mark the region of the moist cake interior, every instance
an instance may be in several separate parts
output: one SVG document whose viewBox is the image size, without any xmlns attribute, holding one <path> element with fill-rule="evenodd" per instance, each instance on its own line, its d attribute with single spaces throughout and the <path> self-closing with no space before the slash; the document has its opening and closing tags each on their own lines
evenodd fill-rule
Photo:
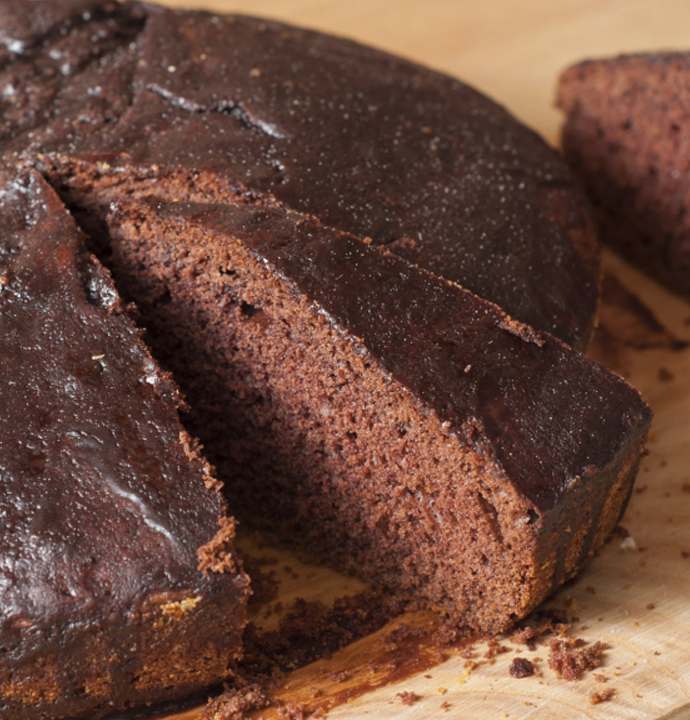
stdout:
<svg viewBox="0 0 690 720">
<path fill-rule="evenodd" d="M 614 525 L 629 493 L 649 415 L 633 390 L 582 355 L 509 319 L 495 306 L 396 257 L 299 214 L 275 208 L 162 202 L 116 202 L 110 218 L 109 260 L 126 296 L 136 300 L 153 349 L 173 370 L 190 403 L 189 425 L 228 484 L 233 511 L 247 523 L 288 540 L 312 557 L 385 584 L 483 628 L 504 629 L 579 568 Z M 578 532 L 563 536 L 564 515 Z"/>
</svg>

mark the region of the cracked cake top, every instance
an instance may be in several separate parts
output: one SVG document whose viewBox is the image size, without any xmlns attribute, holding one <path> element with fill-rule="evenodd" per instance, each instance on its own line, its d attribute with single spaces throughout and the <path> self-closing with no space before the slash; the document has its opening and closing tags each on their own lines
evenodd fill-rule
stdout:
<svg viewBox="0 0 690 720">
<path fill-rule="evenodd" d="M 37 18 L 31 31 L 12 2 L 0 16 L 0 37 L 4 37 L 5 64 L 0 76 L 5 148 L 35 165 L 40 154 L 98 164 L 99 173 L 134 168 L 154 179 L 176 171 L 200 173 L 253 202 L 279 205 L 315 216 L 322 222 L 371 241 L 498 304 L 512 316 L 582 348 L 590 335 L 597 299 L 598 248 L 587 204 L 556 152 L 497 105 L 462 82 L 357 43 L 264 20 L 166 9 L 150 5 L 72 2 L 53 10 L 50 3 L 35 3 Z"/>
</svg>

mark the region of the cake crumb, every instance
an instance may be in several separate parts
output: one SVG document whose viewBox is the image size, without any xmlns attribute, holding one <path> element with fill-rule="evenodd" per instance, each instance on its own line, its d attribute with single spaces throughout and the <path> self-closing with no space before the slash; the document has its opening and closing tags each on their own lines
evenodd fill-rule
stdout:
<svg viewBox="0 0 690 720">
<path fill-rule="evenodd" d="M 439 648 L 434 648 L 433 651 L 434 658 L 438 664 L 445 662 L 446 658 L 446 656 L 444 652 Z"/>
<path fill-rule="evenodd" d="M 202 716 L 204 720 L 242 720 L 246 717 L 246 713 L 252 710 L 259 710 L 268 707 L 269 703 L 264 688 L 257 684 L 253 684 L 239 689 L 227 690 L 219 697 L 209 700 Z"/>
<path fill-rule="evenodd" d="M 465 668 L 462 675 L 458 681 L 460 685 L 464 684 L 468 679 L 470 674 L 477 666 L 477 664 L 471 661 L 467 661 L 465 664 Z"/>
<path fill-rule="evenodd" d="M 567 680 L 578 680 L 584 672 L 600 666 L 602 654 L 608 647 L 605 643 L 598 641 L 586 648 L 584 640 L 570 636 L 563 636 L 550 640 L 550 646 L 549 667 L 555 671 L 560 678 Z"/>
<path fill-rule="evenodd" d="M 419 695 L 413 691 L 405 691 L 396 694 L 396 696 L 401 698 L 403 704 L 407 706 L 411 706 L 420 699 Z"/>
<path fill-rule="evenodd" d="M 530 660 L 522 657 L 515 657 L 513 660 L 509 668 L 510 676 L 517 678 L 523 678 L 532 676 L 535 674 L 535 670 L 534 666 Z"/>
<path fill-rule="evenodd" d="M 600 692 L 595 692 L 590 695 L 590 703 L 594 705 L 610 700 L 615 693 L 615 688 L 607 688 Z"/>
<path fill-rule="evenodd" d="M 658 378 L 660 382 L 668 382 L 673 380 L 675 376 L 671 371 L 664 367 L 660 367 L 658 371 Z"/>
<path fill-rule="evenodd" d="M 501 645 L 498 642 L 495 638 L 491 638 L 488 642 L 488 648 L 484 655 L 485 658 L 489 660 L 490 664 L 493 664 L 495 656 L 510 651 L 509 647 Z"/>
<path fill-rule="evenodd" d="M 276 702 L 278 715 L 286 720 L 304 720 L 305 716 L 304 706 L 300 704 L 289 703 L 285 704 L 279 701 Z"/>
</svg>

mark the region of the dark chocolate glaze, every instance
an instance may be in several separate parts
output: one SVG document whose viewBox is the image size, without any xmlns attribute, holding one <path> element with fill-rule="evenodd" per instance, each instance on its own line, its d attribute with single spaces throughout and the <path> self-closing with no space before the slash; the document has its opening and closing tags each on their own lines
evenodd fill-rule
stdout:
<svg viewBox="0 0 690 720">
<path fill-rule="evenodd" d="M 170 378 L 159 370 L 140 341 L 139 332 L 124 314 L 110 278 L 84 250 L 75 224 L 43 181 L 36 177 L 6 184 L 0 204 L 0 405 L 0 614 L 0 646 L 17 647 L 2 658 L 4 663 L 52 649 L 44 634 L 61 627 L 65 634 L 81 629 L 126 626 L 152 599 L 194 594 L 205 596 L 221 593 L 237 602 L 246 593 L 243 575 L 200 573 L 198 551 L 215 537 L 225 506 L 206 463 L 199 457 L 191 458 L 180 441 L 182 429 L 175 411 L 180 401 Z"/>
<path fill-rule="evenodd" d="M 598 249 L 586 200 L 556 152 L 497 105 L 463 83 L 401 59 L 349 41 L 264 20 L 168 10 L 151 5 L 114 7 L 105 3 L 96 11 L 106 29 L 92 47 L 95 59 L 70 65 L 52 81 L 38 80 L 38 96 L 18 85 L 19 98 L 39 96 L 45 117 L 32 123 L 32 137 L 23 126 L 7 130 L 9 147 L 29 158 L 48 152 L 109 164 L 112 168 L 153 168 L 152 175 L 183 169 L 213 174 L 255 199 L 283 205 L 319 218 L 322 222 L 388 247 L 392 252 L 463 285 L 534 327 L 552 332 L 570 344 L 584 346 L 590 334 L 597 301 Z M 24 52 L 10 56 L 5 76 L 26 67 L 33 81 L 56 51 L 49 32 L 47 41 L 27 40 Z M 66 52 L 76 53 L 77 39 L 63 43 Z M 76 36 L 81 25 L 72 19 L 69 32 Z"/>
<path fill-rule="evenodd" d="M 69 35 L 76 25 L 87 23 L 105 14 L 112 14 L 116 7 L 116 2 L 105 3 L 101 0 L 64 0 L 57 2 L 50 0 L 32 0 L 31 4 L 24 2 L 4 2 L 0 19 L 0 42 L 8 51 L 20 55 L 35 47 L 56 33 L 65 36 Z"/>
<path fill-rule="evenodd" d="M 390 253 L 300 215 L 267 208 L 216 206 L 180 203 L 163 205 L 150 201 L 150 212 L 169 218 L 182 219 L 212 232 L 213 242 L 241 243 L 288 281 L 337 327 L 353 336 L 380 365 L 427 406 L 471 447 L 500 464 L 507 479 L 542 513 L 567 505 L 567 497 L 574 487 L 600 482 L 602 473 L 629 451 L 628 443 L 644 441 L 652 413 L 635 390 L 622 379 L 552 337 L 515 322 L 493 304 Z"/>
<path fill-rule="evenodd" d="M 0 105 L 3 121 L 0 125 L 0 147 L 6 156 L 24 154 L 31 159 L 51 143 L 68 147 L 91 134 L 99 135 L 103 128 L 121 116 L 131 102 L 133 77 L 136 60 L 135 39 L 144 26 L 145 14 L 139 6 L 91 0 L 72 0 L 65 2 L 41 0 L 34 2 L 0 2 Z"/>
</svg>

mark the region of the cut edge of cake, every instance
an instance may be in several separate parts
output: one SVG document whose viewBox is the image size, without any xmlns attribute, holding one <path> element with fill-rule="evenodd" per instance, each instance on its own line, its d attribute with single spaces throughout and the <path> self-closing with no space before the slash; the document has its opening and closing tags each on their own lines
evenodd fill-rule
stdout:
<svg viewBox="0 0 690 720">
<path fill-rule="evenodd" d="M 672 290 L 686 297 L 690 295 L 690 236 L 687 171 L 690 160 L 690 145 L 683 131 L 690 121 L 690 92 L 687 87 L 690 76 L 690 54 L 681 51 L 637 54 L 583 61 L 564 70 L 560 77 L 557 92 L 557 105 L 566 116 L 560 133 L 564 157 L 582 181 L 595 207 L 603 241 Z"/>
<path fill-rule="evenodd" d="M 628 501 L 652 414 L 636 392 L 623 380 L 548 335 L 513 321 L 494 305 L 391 254 L 299 214 L 277 208 L 122 200 L 111 204 L 109 260 L 125 292 L 139 303 L 152 345 L 165 363 L 170 363 L 192 403 L 191 426 L 200 434 L 213 462 L 229 478 L 240 515 L 294 544 L 310 557 L 379 582 L 483 629 L 507 629 L 582 566 L 615 526 Z M 463 531 L 471 539 L 472 551 L 461 549 Z M 577 418 L 584 412 L 592 427 Z"/>
</svg>

